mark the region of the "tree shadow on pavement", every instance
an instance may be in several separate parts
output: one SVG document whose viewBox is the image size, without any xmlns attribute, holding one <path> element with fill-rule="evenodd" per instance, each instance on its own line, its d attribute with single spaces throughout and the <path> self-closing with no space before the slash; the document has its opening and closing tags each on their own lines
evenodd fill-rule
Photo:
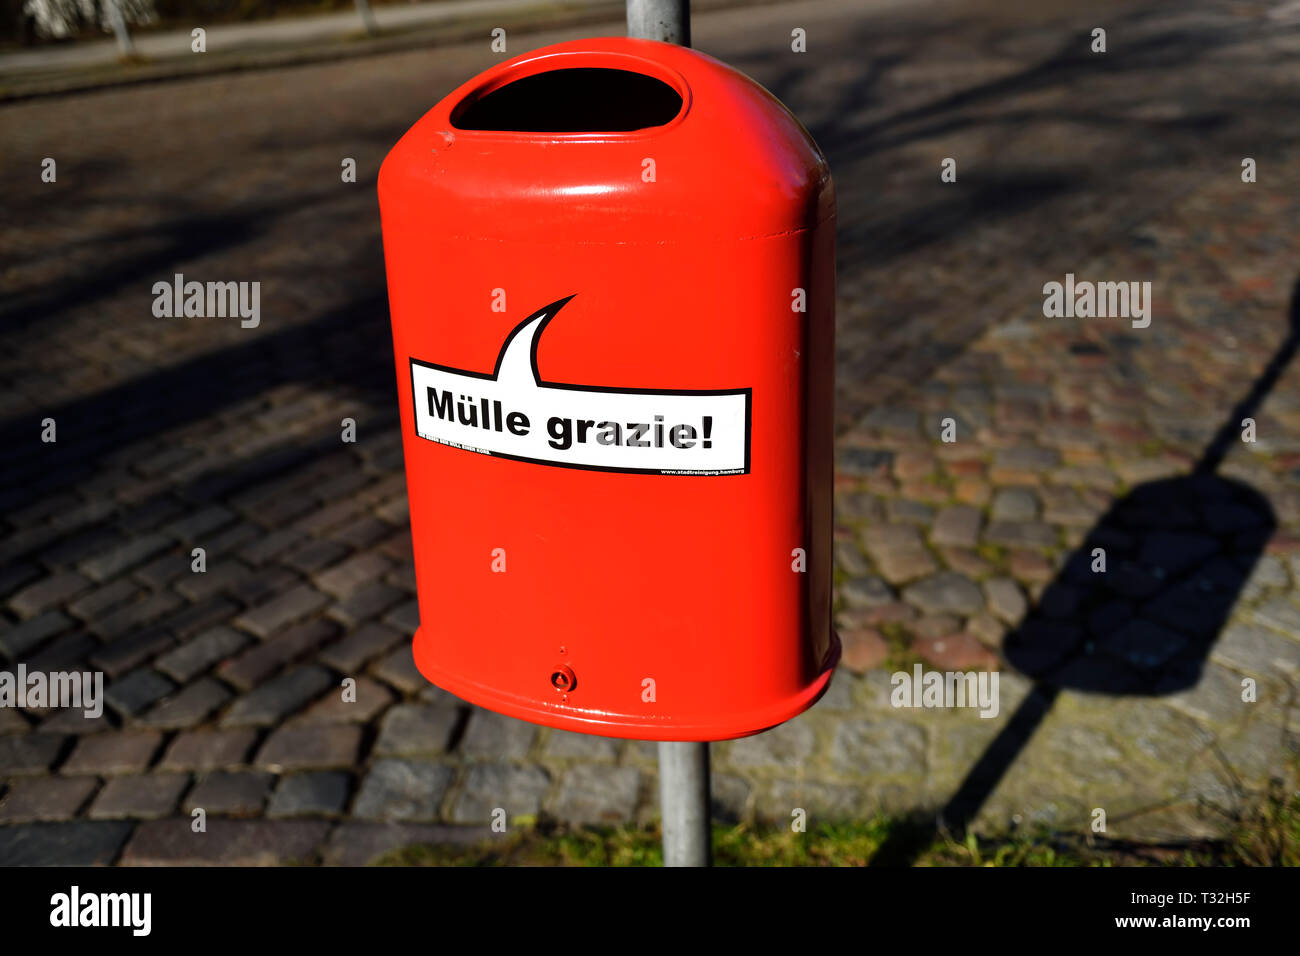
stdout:
<svg viewBox="0 0 1300 956">
<path fill-rule="evenodd" d="M 1116 501 L 1085 538 L 1018 627 L 1003 642 L 1007 662 L 1034 682 L 1031 690 L 931 823 L 905 830 L 885 844 L 871 861 L 874 866 L 909 865 L 941 830 L 958 835 L 965 831 L 1048 715 L 1061 691 L 1069 690 L 1112 696 L 1163 696 L 1196 686 L 1212 647 L 1277 524 L 1269 502 L 1250 486 L 1216 473 L 1234 443 L 1241 440 L 1242 420 L 1253 416 L 1300 347 L 1300 284 L 1298 280 L 1291 297 L 1288 334 L 1251 391 L 1230 413 L 1189 475 L 1143 483 Z"/>
<path fill-rule="evenodd" d="M 351 390 L 377 410 L 393 409 L 393 385 L 377 215 L 358 227 L 346 191 L 294 188 L 229 209 L 212 210 L 178 192 L 150 197 L 171 213 L 103 232 L 77 233 L 53 246 L 18 251 L 23 260 L 62 259 L 60 281 L 13 288 L 0 308 L 0 344 L 18 355 L 31 348 L 35 331 L 51 337 L 68 317 L 88 308 L 105 308 L 136 289 L 145 303 L 151 283 L 202 263 L 209 274 L 240 273 L 235 253 L 274 234 L 276 223 L 300 209 L 314 210 L 317 229 L 364 228 L 370 232 L 357 257 L 375 265 L 335 306 L 319 309 L 307 320 L 156 369 L 149 370 L 99 391 L 0 419 L 0 509 L 13 513 L 89 479 L 127 441 L 140 440 L 207 417 L 283 383 L 298 382 Z M 841 276 L 854 276 L 951 239 L 981 224 L 1004 222 L 1012 239 L 1021 231 L 1008 225 L 1094 183 L 1074 170 L 1011 163 L 963 172 L 963 188 L 936 194 L 915 187 L 882 191 L 878 184 L 907 159 L 904 148 L 955 131 L 992 126 L 1010 132 L 1077 114 L 1014 104 L 1026 90 L 1056 90 L 1098 74 L 1139 70 L 1166 63 L 1181 66 L 1250 34 L 1250 30 L 1220 31 L 1156 30 L 1120 56 L 1099 59 L 1081 51 L 1077 31 L 1008 75 L 977 79 L 906 106 L 891 107 L 890 68 L 921 66 L 936 35 L 954 42 L 981 25 L 977 20 L 857 25 L 835 40 L 837 49 L 851 51 L 853 70 L 832 75 L 829 82 L 766 51 L 739 61 L 802 114 L 829 155 L 847 208 L 863 202 L 867 214 L 842 219 L 838 249 Z M 885 366 L 912 360 L 901 380 L 918 381 L 931 367 L 954 356 L 985 327 L 990 314 L 973 307 L 928 325 L 922 338 L 906 334 L 907 321 L 846 347 L 864 379 Z M 362 121 L 343 130 L 328 125 L 258 137 L 250 155 L 257 163 L 279 158 L 285 143 L 326 145 L 390 144 L 403 128 Z M 1223 110 L 1179 120 L 1185 135 L 1155 157 L 1123 157 L 1091 174 L 1106 181 L 1149 164 L 1163 168 L 1202 148 L 1198 124 Z M 41 217 L 49 201 L 36 187 L 5 198 L 6 209 L 18 220 Z M 32 438 L 46 415 L 60 423 L 61 444 L 35 448 Z M 1009 257 L 1028 262 L 1043 253 L 1038 238 L 998 247 Z M 974 253 L 955 270 L 978 288 L 984 260 Z M 1011 40 L 985 24 L 976 35 L 978 47 Z M 309 286 L 312 275 L 284 275 L 271 270 L 258 278 Z M 879 312 L 919 309 L 915 300 L 885 298 Z M 69 193 L 93 211 L 118 199 Z M 1055 245 L 1077 252 L 1075 236 L 1064 231 Z M 1141 130 L 1167 131 L 1171 124 L 1141 119 Z M 863 409 L 841 394 L 848 421 Z M 1120 108 L 1094 122 L 1119 123 Z M 359 180 L 356 188 L 373 192 L 373 176 Z M 1269 146 L 1291 135 L 1280 129 Z"/>
</svg>

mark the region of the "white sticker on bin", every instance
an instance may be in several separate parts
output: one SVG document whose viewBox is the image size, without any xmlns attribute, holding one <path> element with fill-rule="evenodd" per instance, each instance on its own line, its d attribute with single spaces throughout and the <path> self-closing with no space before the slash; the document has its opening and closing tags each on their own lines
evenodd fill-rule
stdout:
<svg viewBox="0 0 1300 956">
<path fill-rule="evenodd" d="M 735 475 L 749 472 L 751 389 L 683 390 L 615 388 L 542 382 L 537 366 L 537 344 L 543 330 L 572 296 L 547 306 L 525 319 L 507 336 L 494 371 L 488 375 L 410 359 L 416 432 L 420 438 L 480 454 L 569 468 L 658 475 Z"/>
</svg>

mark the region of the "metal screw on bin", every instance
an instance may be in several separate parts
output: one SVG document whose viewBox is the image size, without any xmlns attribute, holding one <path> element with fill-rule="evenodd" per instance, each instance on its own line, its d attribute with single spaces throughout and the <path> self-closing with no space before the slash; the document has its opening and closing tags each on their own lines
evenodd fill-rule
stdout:
<svg viewBox="0 0 1300 956">
<path fill-rule="evenodd" d="M 658 747 L 664 866 L 709 866 L 711 858 L 710 784 L 710 758 L 708 742 L 660 741 Z M 690 46 L 689 0 L 627 0 L 628 37 L 650 39 Z"/>
</svg>

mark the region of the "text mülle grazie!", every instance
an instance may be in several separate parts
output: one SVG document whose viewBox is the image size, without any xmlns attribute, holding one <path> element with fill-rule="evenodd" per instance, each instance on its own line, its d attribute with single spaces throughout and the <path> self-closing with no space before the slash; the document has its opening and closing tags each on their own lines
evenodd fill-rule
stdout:
<svg viewBox="0 0 1300 956">
<path fill-rule="evenodd" d="M 711 448 L 712 416 L 701 416 L 698 426 L 682 423 L 666 425 L 663 415 L 655 415 L 653 422 L 621 422 L 571 418 L 552 415 L 545 421 L 549 445 L 558 450 L 568 450 L 575 442 L 582 444 L 590 440 L 602 445 L 665 448 L 665 442 L 678 449 L 689 449 L 699 443 L 702 448 Z M 455 421 L 464 426 L 498 432 L 506 431 L 520 437 L 528 435 L 532 425 L 526 412 L 505 410 L 502 401 L 463 395 L 454 397 L 450 391 L 426 387 L 426 398 L 430 417 L 446 421 Z"/>
</svg>

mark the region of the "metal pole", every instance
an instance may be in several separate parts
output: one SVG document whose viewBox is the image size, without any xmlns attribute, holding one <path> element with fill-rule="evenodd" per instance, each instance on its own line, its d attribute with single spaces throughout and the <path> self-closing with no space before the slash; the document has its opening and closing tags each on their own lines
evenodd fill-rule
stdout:
<svg viewBox="0 0 1300 956">
<path fill-rule="evenodd" d="M 130 58 L 134 53 L 133 42 L 131 38 L 118 0 L 106 0 L 106 4 L 109 22 L 115 35 L 121 58 Z"/>
<path fill-rule="evenodd" d="M 709 744 L 705 742 L 679 742 L 661 741 L 658 745 L 658 753 L 664 865 L 672 867 L 703 867 L 711 864 L 711 817 Z M 626 0 L 628 37 L 651 39 L 686 46 L 690 46 L 689 0 Z"/>
<path fill-rule="evenodd" d="M 660 741 L 658 746 L 664 865 L 671 867 L 703 867 L 711 865 L 710 781 L 709 746 L 707 742 L 678 742 Z"/>
<path fill-rule="evenodd" d="M 690 47 L 689 0 L 626 0 L 628 37 L 652 39 Z"/>
</svg>

